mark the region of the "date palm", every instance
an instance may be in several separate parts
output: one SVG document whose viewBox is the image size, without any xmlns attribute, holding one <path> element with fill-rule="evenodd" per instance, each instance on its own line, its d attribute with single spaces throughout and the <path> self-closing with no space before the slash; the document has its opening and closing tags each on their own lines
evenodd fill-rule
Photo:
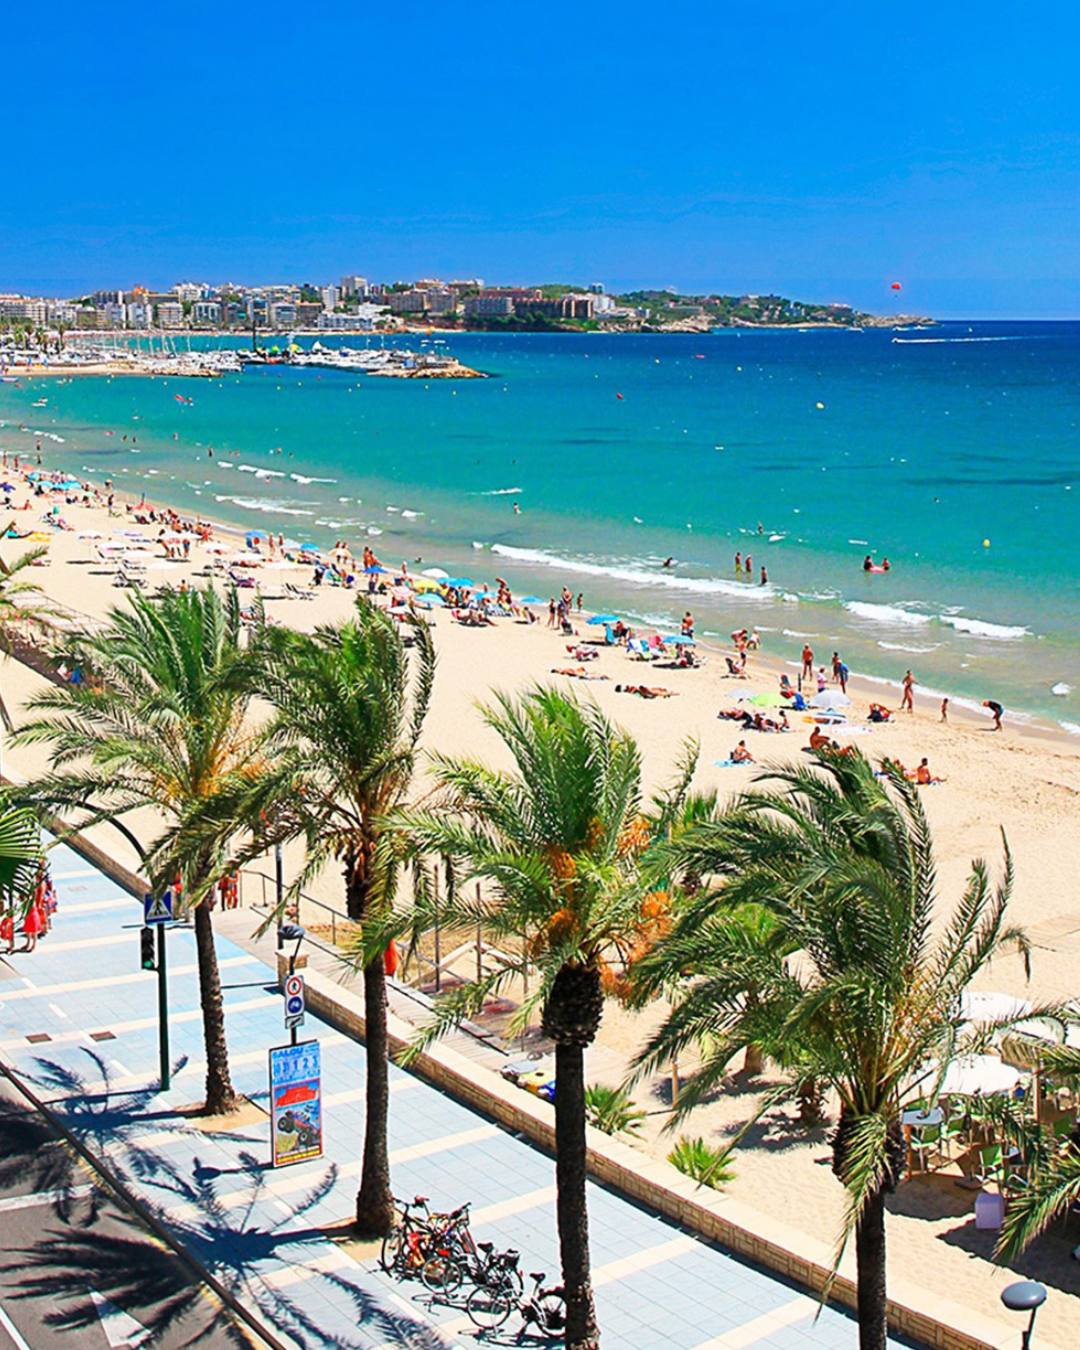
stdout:
<svg viewBox="0 0 1080 1350">
<path fill-rule="evenodd" d="M 555 1115 L 557 1212 L 563 1282 L 567 1301 L 567 1350 L 590 1350 L 599 1344 L 590 1271 L 586 1193 L 586 1095 L 583 1052 L 596 1036 L 603 1011 L 605 978 L 641 941 L 651 919 L 632 878 L 654 832 L 642 815 L 639 749 L 631 737 L 610 723 L 595 705 L 541 686 L 516 699 L 502 694 L 482 714 L 512 755 L 514 769 L 500 772 L 472 759 L 437 758 L 435 768 L 447 809 L 409 812 L 412 835 L 419 847 L 454 859 L 459 884 L 439 913 L 443 923 L 483 929 L 502 948 L 506 964 L 489 977 L 450 993 L 438 1005 L 431 1036 L 480 1008 L 486 996 L 520 974 L 526 961 L 539 969 L 539 981 L 521 1007 L 511 1029 L 523 1027 L 538 1007 L 544 1032 L 556 1045 Z M 486 893 L 463 884 L 471 879 L 487 881 Z"/>
<path fill-rule="evenodd" d="M 84 810 L 88 824 L 147 807 L 164 819 L 162 828 L 146 848 L 146 868 L 156 892 L 180 877 L 194 920 L 206 1061 L 206 1111 L 212 1115 L 232 1109 L 236 1101 L 229 1070 L 224 1011 L 210 909 L 205 899 L 228 866 L 229 837 L 244 828 L 242 819 L 228 818 L 225 828 L 211 835 L 200 825 L 258 772 L 257 738 L 246 718 L 251 698 L 239 676 L 248 658 L 242 648 L 240 610 L 235 591 L 224 600 L 210 588 L 155 597 L 133 596 L 127 608 L 112 608 L 102 629 L 65 638 L 64 657 L 81 665 L 84 682 L 47 688 L 28 705 L 36 716 L 18 731 L 15 742 L 49 744 L 51 771 L 26 789 L 29 799 L 55 810 Z M 188 847 L 187 840 L 197 834 L 198 847 Z"/>
<path fill-rule="evenodd" d="M 321 626 L 308 635 L 277 629 L 267 633 L 258 687 L 273 707 L 266 743 L 277 762 L 255 789 L 250 807 L 268 820 L 268 839 L 302 838 L 306 846 L 306 863 L 294 886 L 298 890 L 333 861 L 343 865 L 347 914 L 361 927 L 355 956 L 363 968 L 367 1091 L 363 1164 L 356 1211 L 358 1229 L 367 1234 L 386 1234 L 394 1221 L 387 1138 L 389 1100 L 387 1002 L 384 959 L 383 919 L 393 897 L 396 867 L 385 824 L 385 817 L 402 803 L 411 781 L 417 745 L 429 705 L 436 659 L 428 627 L 414 623 L 415 672 L 410 671 L 409 652 L 393 619 L 361 597 L 354 618 L 338 627 Z"/>
<path fill-rule="evenodd" d="M 48 551 L 46 545 L 27 550 L 9 564 L 0 557 L 0 645 L 5 655 L 10 653 L 15 632 L 19 626 L 27 622 L 41 622 L 47 613 L 47 604 L 36 597 L 42 596 L 42 588 L 22 573 L 45 557 Z M 0 693 L 0 722 L 9 733 L 13 731 L 13 725 L 6 702 Z"/>
<path fill-rule="evenodd" d="M 679 1106 L 684 1113 L 722 1082 L 734 1053 L 756 1044 L 789 1074 L 792 1088 L 813 1078 L 837 1094 L 842 1114 L 833 1139 L 833 1168 L 849 1194 L 840 1250 L 854 1229 L 861 1350 L 884 1350 L 886 1342 L 885 1200 L 902 1170 L 901 1100 L 933 1061 L 946 1065 L 955 1052 L 961 1025 L 960 996 L 978 971 L 1008 942 L 1026 951 L 1021 934 L 1004 926 L 1013 868 L 1006 845 L 1003 879 L 994 889 L 983 861 L 974 862 L 966 887 L 948 923 L 935 934 L 936 876 L 931 834 L 918 793 L 896 766 L 885 764 L 881 779 L 862 755 L 818 752 L 811 765 L 768 770 L 757 777 L 762 788 L 742 797 L 672 845 L 675 860 L 711 881 L 637 972 L 645 982 L 697 973 L 639 1060 L 639 1073 L 658 1066 L 673 1054 L 696 1045 L 703 1058 Z M 745 922 L 747 908 L 768 918 L 759 924 Z"/>
</svg>

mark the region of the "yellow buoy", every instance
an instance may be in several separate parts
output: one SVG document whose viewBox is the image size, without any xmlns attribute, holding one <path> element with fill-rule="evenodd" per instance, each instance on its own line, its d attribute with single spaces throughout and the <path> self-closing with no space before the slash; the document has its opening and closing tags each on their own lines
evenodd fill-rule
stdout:
<svg viewBox="0 0 1080 1350">
<path fill-rule="evenodd" d="M 987 548 L 990 547 L 990 541 L 988 538 L 983 540 L 983 546 Z"/>
<path fill-rule="evenodd" d="M 816 404 L 816 408 L 820 410 L 823 409 L 825 405 L 821 402 L 817 402 Z"/>
</svg>

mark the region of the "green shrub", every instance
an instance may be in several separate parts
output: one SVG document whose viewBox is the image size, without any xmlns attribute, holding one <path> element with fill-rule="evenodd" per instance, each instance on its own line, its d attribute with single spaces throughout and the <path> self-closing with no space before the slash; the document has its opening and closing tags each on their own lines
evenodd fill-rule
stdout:
<svg viewBox="0 0 1080 1350">
<path fill-rule="evenodd" d="M 585 1097 L 589 1123 L 606 1133 L 613 1135 L 618 1132 L 639 1135 L 646 1113 L 634 1104 L 625 1088 L 613 1088 L 595 1084 L 586 1088 Z"/>
<path fill-rule="evenodd" d="M 700 1137 L 691 1139 L 685 1137 L 680 1139 L 668 1156 L 668 1160 L 681 1172 L 703 1185 L 718 1189 L 734 1177 L 734 1172 L 729 1163 L 731 1148 L 718 1148 L 710 1146 Z"/>
</svg>

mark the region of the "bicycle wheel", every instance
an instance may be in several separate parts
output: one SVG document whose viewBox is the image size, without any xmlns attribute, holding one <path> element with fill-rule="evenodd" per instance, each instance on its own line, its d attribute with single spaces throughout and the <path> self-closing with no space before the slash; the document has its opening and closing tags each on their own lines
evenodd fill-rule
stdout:
<svg viewBox="0 0 1080 1350">
<path fill-rule="evenodd" d="M 397 1224 L 383 1239 L 380 1254 L 380 1264 L 385 1271 L 390 1274 L 397 1273 L 401 1265 L 404 1242 L 404 1228 Z"/>
<path fill-rule="evenodd" d="M 481 1329 L 493 1329 L 503 1324 L 508 1318 L 515 1305 L 510 1292 L 505 1286 L 478 1285 L 470 1295 L 466 1307 L 470 1319 Z"/>
<path fill-rule="evenodd" d="M 540 1293 L 536 1299 L 535 1304 L 541 1329 L 547 1332 L 561 1332 L 565 1330 L 566 1324 L 566 1309 L 564 1295 L 553 1290 L 547 1290 Z"/>
<path fill-rule="evenodd" d="M 464 1271 L 461 1265 L 451 1254 L 439 1252 L 432 1256 L 424 1263 L 420 1273 L 423 1284 L 434 1294 L 446 1297 L 453 1295 L 462 1285 L 464 1278 Z"/>
</svg>

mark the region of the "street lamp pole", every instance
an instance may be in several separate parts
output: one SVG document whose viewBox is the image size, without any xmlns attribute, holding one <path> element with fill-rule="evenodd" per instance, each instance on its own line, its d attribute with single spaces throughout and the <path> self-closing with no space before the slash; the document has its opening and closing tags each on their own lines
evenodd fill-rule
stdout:
<svg viewBox="0 0 1080 1350">
<path fill-rule="evenodd" d="M 1038 1309 L 1046 1301 L 1047 1291 L 1043 1285 L 1035 1281 L 1025 1280 L 1007 1286 L 1001 1293 L 1000 1297 L 1005 1307 L 1011 1311 L 1030 1312 L 1030 1319 L 1027 1327 L 1022 1334 L 1021 1350 L 1030 1350 L 1034 1325 Z"/>
</svg>

